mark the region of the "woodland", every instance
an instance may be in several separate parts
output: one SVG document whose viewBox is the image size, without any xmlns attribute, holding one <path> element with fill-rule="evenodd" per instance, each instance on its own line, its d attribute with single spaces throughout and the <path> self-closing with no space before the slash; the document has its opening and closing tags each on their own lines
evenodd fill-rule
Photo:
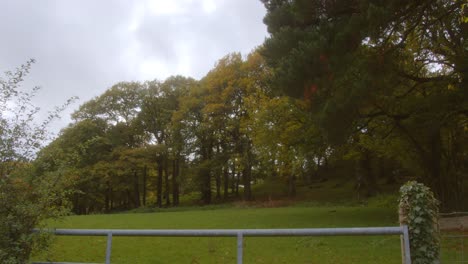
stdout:
<svg viewBox="0 0 468 264">
<path fill-rule="evenodd" d="M 352 181 L 355 188 L 351 190 L 361 197 L 378 196 L 384 184 L 399 184 L 413 179 L 428 185 L 440 200 L 442 211 L 467 210 L 468 164 L 468 28 L 466 3 L 458 0 L 375 1 L 361 0 L 312 1 L 308 0 L 262 0 L 267 10 L 264 22 L 268 26 L 269 37 L 249 54 L 231 53 L 220 59 L 201 80 L 180 76 L 142 82 L 119 81 L 102 94 L 83 104 L 72 115 L 73 122 L 46 146 L 33 155 L 14 155 L 22 147 L 8 147 L 5 140 L 15 132 L 2 132 L 2 178 L 12 171 L 12 167 L 31 167 L 31 178 L 47 178 L 59 181 L 73 214 L 85 214 L 121 211 L 142 207 L 177 207 L 184 196 L 195 195 L 198 205 L 257 199 L 256 187 L 273 181 L 281 187 L 275 190 L 294 200 L 298 187 L 335 178 Z"/>
</svg>

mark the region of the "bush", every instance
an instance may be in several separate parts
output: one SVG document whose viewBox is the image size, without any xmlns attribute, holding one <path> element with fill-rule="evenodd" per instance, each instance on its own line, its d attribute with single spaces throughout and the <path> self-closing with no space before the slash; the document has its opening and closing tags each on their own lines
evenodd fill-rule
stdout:
<svg viewBox="0 0 468 264">
<path fill-rule="evenodd" d="M 429 188 L 420 183 L 411 180 L 400 188 L 400 198 L 399 202 L 400 212 L 400 224 L 408 225 L 409 231 L 411 258 L 413 264 L 433 264 L 440 263 L 439 259 L 440 255 L 440 238 L 438 221 L 439 211 L 439 203 Z"/>
<path fill-rule="evenodd" d="M 33 228 L 43 225 L 45 219 L 54 218 L 63 215 L 65 211 L 62 200 L 64 196 L 63 188 L 59 185 L 59 175 L 51 178 L 45 176 L 40 179 L 33 179 L 31 172 L 31 163 L 37 152 L 50 137 L 47 127 L 73 99 L 71 99 L 61 107 L 55 108 L 41 124 L 36 122 L 40 109 L 32 104 L 32 100 L 40 89 L 36 87 L 29 90 L 20 89 L 20 84 L 28 73 L 35 60 L 31 60 L 12 72 L 5 72 L 5 78 L 0 78 L 0 264 L 22 264 L 27 262 L 33 249 L 40 249 L 46 247 L 49 236 L 45 233 L 33 233 Z"/>
<path fill-rule="evenodd" d="M 45 219 L 56 218 L 65 214 L 66 210 L 62 202 L 63 191 L 50 185 L 49 181 L 43 180 L 39 180 L 29 183 L 20 177 L 5 177 L 0 179 L 0 263 L 9 264 L 26 263 L 33 249 L 42 250 L 47 247 L 50 236 L 45 232 L 32 233 L 32 229 L 44 227 Z"/>
</svg>

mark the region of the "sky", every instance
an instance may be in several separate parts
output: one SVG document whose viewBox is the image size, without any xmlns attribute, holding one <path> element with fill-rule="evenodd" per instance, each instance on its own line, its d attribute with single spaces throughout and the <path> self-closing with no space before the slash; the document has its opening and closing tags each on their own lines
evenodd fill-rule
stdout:
<svg viewBox="0 0 468 264">
<path fill-rule="evenodd" d="M 0 1 L 0 73 L 14 69 L 29 59 L 37 60 L 22 86 L 25 90 L 39 85 L 42 89 L 34 101 L 42 110 L 41 115 L 45 116 L 47 111 L 63 103 L 73 95 L 80 98 L 62 114 L 62 118 L 51 125 L 50 130 L 55 133 L 71 122 L 70 114 L 85 102 L 101 94 L 117 82 L 128 81 L 163 80 L 172 75 L 182 75 L 200 79 L 211 69 L 219 59 L 231 52 L 240 52 L 245 56 L 263 42 L 267 35 L 266 27 L 262 21 L 266 11 L 260 0 L 81 0 L 16 0 L 12 1 Z"/>
</svg>

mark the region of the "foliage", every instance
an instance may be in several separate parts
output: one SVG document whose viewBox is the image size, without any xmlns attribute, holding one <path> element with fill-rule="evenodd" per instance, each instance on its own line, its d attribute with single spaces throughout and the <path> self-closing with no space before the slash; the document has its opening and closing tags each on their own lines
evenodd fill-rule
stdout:
<svg viewBox="0 0 468 264">
<path fill-rule="evenodd" d="M 438 221 L 439 213 L 439 203 L 429 188 L 420 183 L 411 180 L 400 188 L 400 198 L 399 202 L 400 210 L 400 223 L 408 225 L 410 240 L 410 248 L 412 263 L 419 264 L 440 263 L 440 237 Z"/>
<path fill-rule="evenodd" d="M 268 10 L 264 20 L 270 33 L 261 51 L 273 72 L 272 87 L 279 93 L 302 99 L 307 105 L 326 143 L 335 148 L 344 146 L 353 148 L 362 167 L 370 167 L 366 156 L 379 156 L 392 162 L 401 170 L 406 170 L 433 189 L 445 209 L 462 209 L 462 203 L 467 168 L 463 161 L 466 154 L 466 128 L 468 103 L 467 80 L 466 24 L 461 21 L 464 16 L 463 1 L 444 0 L 440 1 L 374 1 L 360 0 L 356 1 L 262 0 Z"/>
<path fill-rule="evenodd" d="M 30 90 L 21 89 L 21 83 L 30 70 L 34 60 L 30 60 L 15 70 L 5 72 L 5 79 L 0 77 L 0 171 L 1 175 L 9 174 L 12 167 L 17 161 L 24 162 L 29 161 L 34 158 L 36 153 L 43 145 L 43 143 L 50 139 L 50 134 L 47 133 L 47 127 L 54 119 L 58 118 L 61 111 L 76 98 L 71 98 L 63 105 L 49 112 L 46 118 L 41 123 L 37 123 L 36 119 L 39 112 L 40 108 L 34 106 L 32 100 L 36 94 L 40 91 L 40 87 L 35 87 Z"/>
<path fill-rule="evenodd" d="M 45 220 L 59 218 L 65 215 L 68 211 L 67 205 L 64 201 L 65 196 L 64 187 L 59 185 L 55 176 L 28 182 L 24 180 L 25 176 L 12 176 L 0 179 L 0 263 L 10 264 L 26 263 L 34 249 L 41 251 L 46 249 L 50 242 L 50 236 L 46 233 L 41 232 L 37 233 L 32 232 L 32 228 L 45 228 Z"/>
<path fill-rule="evenodd" d="M 270 98 L 264 97 L 260 100 L 256 100 L 257 106 L 250 108 L 252 117 L 249 121 L 252 130 L 250 133 L 260 162 L 267 171 L 274 171 L 273 175 L 269 175 L 271 179 L 276 176 L 286 183 L 289 196 L 295 196 L 296 190 L 296 180 L 302 173 L 304 165 L 307 163 L 307 155 L 313 149 L 319 153 L 319 146 L 310 147 L 316 137 L 307 115 L 303 110 L 300 103 L 290 98 L 284 97 Z"/>
<path fill-rule="evenodd" d="M 66 102 L 63 106 L 55 108 L 42 123 L 37 123 L 37 117 L 40 109 L 32 104 L 32 100 L 41 88 L 36 87 L 29 91 L 22 89 L 20 85 L 24 78 L 28 73 L 34 61 L 31 60 L 14 71 L 5 73 L 6 79 L 0 78 L 0 212 L 0 262 L 9 264 L 24 263 L 28 260 L 32 250 L 36 248 L 44 248 L 47 244 L 47 236 L 40 233 L 32 233 L 32 228 L 41 227 L 45 219 L 58 217 L 64 214 L 65 210 L 64 193 L 60 174 L 45 173 L 42 178 L 34 178 L 31 163 L 38 150 L 50 136 L 46 128 L 73 99 Z"/>
<path fill-rule="evenodd" d="M 310 114 L 310 105 L 305 101 L 271 94 L 272 71 L 259 52 L 255 50 L 245 58 L 238 53 L 233 53 L 221 58 L 212 70 L 199 81 L 176 75 L 163 81 L 154 80 L 141 83 L 118 83 L 103 94 L 84 104 L 73 115 L 75 122 L 61 132 L 60 136 L 40 152 L 35 162 L 39 174 L 60 170 L 66 178 L 73 179 L 75 192 L 71 198 L 74 212 L 78 214 L 134 209 L 140 206 L 177 206 L 180 193 L 198 192 L 203 204 L 241 198 L 248 201 L 262 196 L 255 186 L 267 179 L 278 183 L 283 187 L 270 191 L 285 193 L 291 198 L 295 196 L 297 189 L 325 180 L 333 174 L 343 179 L 360 175 L 355 168 L 362 158 L 366 163 L 365 177 L 374 179 L 373 184 L 366 184 L 367 193 L 375 194 L 377 190 L 377 176 L 387 177 L 382 171 L 393 168 L 383 162 L 382 153 L 375 159 L 371 154 L 378 152 L 372 145 L 377 143 L 362 135 L 348 147 L 339 148 L 328 143 L 316 116 Z M 338 176 L 337 169 L 344 173 Z"/>
<path fill-rule="evenodd" d="M 73 118 L 77 120 L 88 119 L 102 119 L 114 124 L 119 122 L 128 123 L 138 114 L 143 94 L 142 84 L 135 82 L 121 82 L 114 85 L 103 93 L 103 94 L 91 100 L 80 106 L 79 110 L 75 111 L 72 115 Z"/>
</svg>

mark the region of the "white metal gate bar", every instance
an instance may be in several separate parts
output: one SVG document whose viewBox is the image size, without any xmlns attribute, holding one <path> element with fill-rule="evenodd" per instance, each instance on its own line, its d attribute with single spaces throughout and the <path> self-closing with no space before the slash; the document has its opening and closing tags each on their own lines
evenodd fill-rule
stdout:
<svg viewBox="0 0 468 264">
<path fill-rule="evenodd" d="M 112 241 L 112 236 L 146 236 L 169 237 L 237 237 L 237 263 L 242 264 L 243 260 L 243 238 L 247 236 L 253 237 L 282 236 L 358 236 L 381 235 L 399 235 L 403 237 L 404 250 L 402 252 L 405 264 L 411 264 L 408 226 L 400 226 L 398 227 L 368 227 L 346 228 L 317 228 L 295 229 L 200 229 L 173 230 L 167 229 L 151 229 L 147 230 L 141 229 L 61 229 L 49 230 L 52 234 L 67 236 L 107 236 L 106 257 L 106 264 L 110 264 Z"/>
</svg>

